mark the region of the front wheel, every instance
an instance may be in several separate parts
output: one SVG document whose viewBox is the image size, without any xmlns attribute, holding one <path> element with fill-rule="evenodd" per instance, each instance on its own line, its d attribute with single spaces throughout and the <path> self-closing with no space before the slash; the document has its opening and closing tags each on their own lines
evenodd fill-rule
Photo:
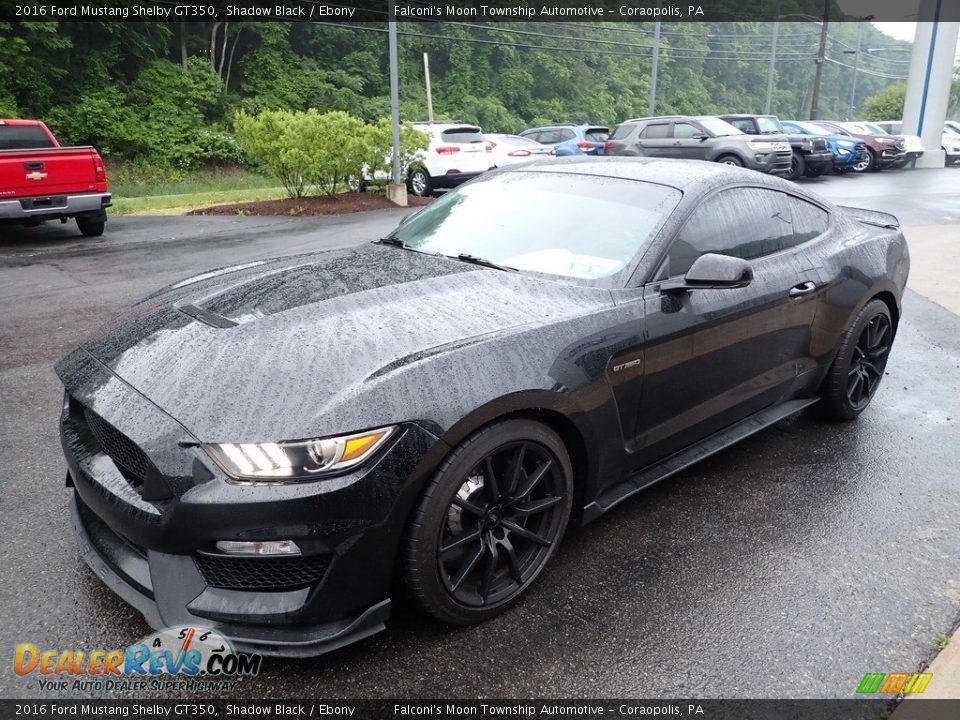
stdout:
<svg viewBox="0 0 960 720">
<path fill-rule="evenodd" d="M 806 173 L 806 164 L 804 158 L 796 152 L 793 152 L 791 160 L 791 167 L 790 171 L 786 176 L 787 179 L 796 181 Z"/>
<path fill-rule="evenodd" d="M 855 419 L 867 407 L 874 396 L 882 380 L 895 332 L 888 306 L 882 300 L 874 299 L 865 306 L 841 339 L 840 347 L 821 389 L 821 395 L 826 411 L 836 419 L 847 420 Z"/>
<path fill-rule="evenodd" d="M 440 621 L 457 626 L 480 622 L 502 613 L 520 599 L 544 569 L 563 536 L 571 510 L 573 491 L 572 468 L 564 444 L 550 428 L 533 420 L 517 419 L 499 422 L 477 432 L 458 445 L 429 482 L 408 529 L 404 555 L 404 575 L 409 596 L 419 608 Z"/>
<path fill-rule="evenodd" d="M 105 228 L 105 221 L 92 221 L 82 217 L 77 217 L 76 222 L 79 230 L 84 237 L 98 237 L 103 235 Z"/>
<path fill-rule="evenodd" d="M 432 185 L 429 173 L 424 168 L 416 168 L 410 172 L 408 180 L 408 188 L 410 193 L 416 196 L 422 197 L 426 197 L 430 195 L 432 191 Z"/>
<path fill-rule="evenodd" d="M 744 167 L 743 161 L 738 157 L 734 155 L 725 155 L 717 159 L 717 163 L 718 162 L 725 165 L 737 167 Z"/>
<path fill-rule="evenodd" d="M 876 167 L 876 157 L 874 152 L 868 149 L 867 158 L 859 161 L 852 167 L 853 171 L 859 173 L 866 172 Z"/>
</svg>

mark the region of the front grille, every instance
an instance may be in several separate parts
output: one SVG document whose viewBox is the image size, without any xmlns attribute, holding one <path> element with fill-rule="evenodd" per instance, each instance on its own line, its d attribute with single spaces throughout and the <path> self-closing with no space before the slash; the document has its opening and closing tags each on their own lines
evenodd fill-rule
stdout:
<svg viewBox="0 0 960 720">
<path fill-rule="evenodd" d="M 812 141 L 812 147 L 814 151 L 823 151 L 827 149 L 827 144 L 825 140 L 821 139 L 816 139 Z"/>
<path fill-rule="evenodd" d="M 148 458 L 140 448 L 122 433 L 88 408 L 83 407 L 83 416 L 90 431 L 102 452 L 111 458 L 121 471 L 130 484 L 137 488 L 142 486 L 150 464 Z"/>
<path fill-rule="evenodd" d="M 299 556 L 291 557 L 238 557 L 207 555 L 196 555 L 196 563 L 207 585 L 218 588 L 237 590 L 290 590 L 315 584 L 322 578 L 330 564 L 330 555 Z"/>
</svg>

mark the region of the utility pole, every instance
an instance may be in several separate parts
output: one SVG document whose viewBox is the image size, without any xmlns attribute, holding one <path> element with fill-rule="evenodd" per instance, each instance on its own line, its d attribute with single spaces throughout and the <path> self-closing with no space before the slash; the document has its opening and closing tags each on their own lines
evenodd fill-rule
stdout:
<svg viewBox="0 0 960 720">
<path fill-rule="evenodd" d="M 651 80 L 648 105 L 648 115 L 653 116 L 655 113 L 657 85 L 661 22 L 656 21 L 654 31 L 654 41 L 651 72 Z"/>
<path fill-rule="evenodd" d="M 764 113 L 768 115 L 771 113 L 772 97 L 775 69 L 779 29 L 779 16 L 775 16 L 773 25 L 772 38 L 771 53 L 769 62 Z"/>
<path fill-rule="evenodd" d="M 423 55 L 426 92 L 426 96 L 428 116 L 428 121 L 432 123 L 434 119 L 431 88 L 431 79 L 430 75 L 428 53 L 424 52 Z"/>
<path fill-rule="evenodd" d="M 856 119 L 854 115 L 856 90 L 857 86 L 859 63 L 861 48 L 861 43 L 863 22 L 859 20 L 858 25 L 856 47 L 854 54 L 854 63 L 852 84 L 849 103 L 848 120 L 852 121 Z"/>
<path fill-rule="evenodd" d="M 823 70 L 825 63 L 830 4 L 831 0 L 824 0 L 824 9 L 821 28 L 821 33 L 814 84 L 811 102 L 810 115 L 810 120 L 816 120 L 817 118 L 820 92 Z"/>
<path fill-rule="evenodd" d="M 392 164 L 391 181 L 387 189 L 389 199 L 401 206 L 407 206 L 406 186 L 401 182 L 400 141 L 398 50 L 395 5 L 388 0 L 388 45 L 392 141 Z"/>
</svg>

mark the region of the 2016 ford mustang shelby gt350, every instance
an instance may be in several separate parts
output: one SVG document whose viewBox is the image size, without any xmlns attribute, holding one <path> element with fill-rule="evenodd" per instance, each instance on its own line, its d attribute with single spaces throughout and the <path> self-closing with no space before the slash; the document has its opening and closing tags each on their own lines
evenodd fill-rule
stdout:
<svg viewBox="0 0 960 720">
<path fill-rule="evenodd" d="M 837 418 L 854 419 L 877 391 L 897 328 L 909 264 L 907 247 L 893 215 L 836 206 L 782 179 L 715 164 L 671 160 L 579 158 L 491 173 L 441 197 L 376 243 L 219 269 L 181 282 L 138 303 L 62 360 L 56 368 L 66 388 L 61 423 L 73 518 L 85 558 L 109 585 L 157 627 L 186 623 L 211 625 L 243 647 L 289 656 L 321 653 L 381 630 L 398 585 L 426 613 L 449 624 L 475 623 L 502 612 L 526 593 L 547 565 L 570 522 L 589 522 L 623 498 L 815 402 Z"/>
</svg>

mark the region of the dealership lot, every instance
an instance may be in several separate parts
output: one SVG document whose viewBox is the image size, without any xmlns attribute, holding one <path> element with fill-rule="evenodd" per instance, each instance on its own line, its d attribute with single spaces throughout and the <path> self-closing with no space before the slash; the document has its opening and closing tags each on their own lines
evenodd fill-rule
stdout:
<svg viewBox="0 0 960 720">
<path fill-rule="evenodd" d="M 949 632 L 960 611 L 960 544 L 955 520 L 960 514 L 956 440 L 960 418 L 960 317 L 911 292 L 887 378 L 873 405 L 857 424 L 836 425 L 811 412 L 789 419 L 628 502 L 593 525 L 570 535 L 537 590 L 510 614 L 464 631 L 440 628 L 407 611 L 399 612 L 386 633 L 333 655 L 310 661 L 266 660 L 262 676 L 242 682 L 237 694 L 252 697 L 321 694 L 328 697 L 373 696 L 849 696 L 865 671 L 909 671 L 931 656 L 938 636 Z M 72 226 L 15 231 L 0 243 L 0 343 L 0 388 L 5 420 L 0 429 L 0 459 L 5 470 L 0 509 L 3 577 L 20 579 L 0 586 L 8 621 L 0 632 L 0 650 L 27 641 L 51 649 L 124 647 L 148 630 L 140 617 L 110 593 L 81 562 L 70 533 L 56 421 L 61 396 L 51 364 L 88 331 L 140 296 L 203 269 L 279 254 L 341 246 L 381 236 L 405 213 L 399 210 L 341 218 L 173 217 L 112 219 L 103 241 L 80 241 Z M 944 228 L 960 224 L 958 171 L 950 170 L 824 178 L 804 183 L 838 202 L 897 213 L 905 227 Z M 41 696 L 35 681 L 16 677 L 8 661 L 0 672 L 0 685 L 9 697 Z M 927 269 L 910 282 L 922 290 Z"/>
</svg>

